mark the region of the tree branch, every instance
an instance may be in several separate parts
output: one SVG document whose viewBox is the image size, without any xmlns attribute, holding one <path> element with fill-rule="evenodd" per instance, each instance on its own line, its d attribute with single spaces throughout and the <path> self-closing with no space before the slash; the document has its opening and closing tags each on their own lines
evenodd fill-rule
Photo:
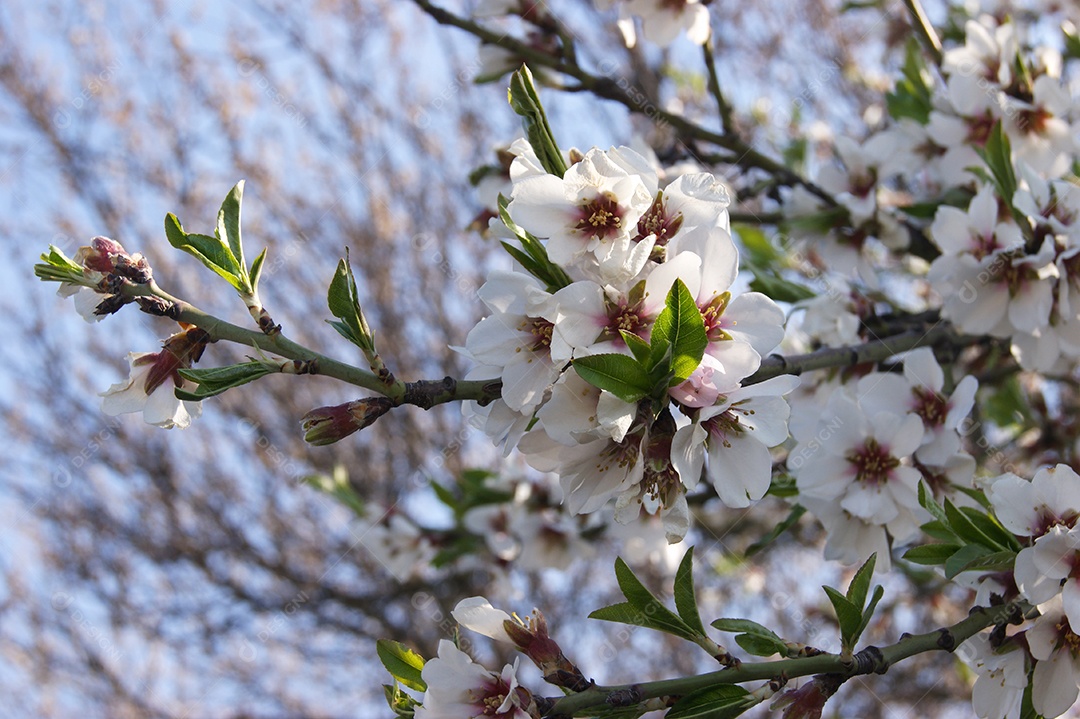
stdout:
<svg viewBox="0 0 1080 719">
<path fill-rule="evenodd" d="M 1021 604 L 1014 602 L 996 607 L 974 607 L 963 621 L 928 633 L 904 636 L 897 643 L 881 648 L 868 645 L 847 662 L 838 655 L 828 654 L 769 662 L 744 663 L 717 671 L 695 676 L 637 684 L 602 687 L 598 686 L 577 694 L 555 699 L 552 711 L 546 715 L 552 719 L 586 714 L 596 707 L 611 706 L 608 698 L 632 689 L 642 701 L 652 698 L 684 696 L 694 691 L 708 687 L 784 677 L 791 678 L 821 674 L 834 674 L 846 679 L 860 675 L 885 673 L 892 665 L 912 656 L 931 651 L 952 651 L 963 642 L 989 626 L 1014 621 L 1023 616 Z"/>
</svg>

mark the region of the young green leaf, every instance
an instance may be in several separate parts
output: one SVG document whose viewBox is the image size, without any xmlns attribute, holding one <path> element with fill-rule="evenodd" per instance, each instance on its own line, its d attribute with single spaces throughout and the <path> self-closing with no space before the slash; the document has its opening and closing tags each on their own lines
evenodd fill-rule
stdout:
<svg viewBox="0 0 1080 719">
<path fill-rule="evenodd" d="M 573 359 L 573 367 L 586 382 L 600 389 L 608 391 L 627 402 L 637 402 L 651 393 L 654 384 L 647 371 L 632 357 L 614 353 L 581 357 Z"/>
<path fill-rule="evenodd" d="M 255 360 L 249 362 L 214 368 L 198 369 L 178 369 L 180 376 L 199 385 L 193 392 L 177 388 L 174 395 L 181 400 L 200 401 L 206 398 L 218 395 L 228 390 L 251 382 L 267 375 L 278 372 L 279 368 L 272 363 Z"/>
<path fill-rule="evenodd" d="M 346 257 L 340 260 L 328 290 L 327 300 L 329 309 L 341 322 L 329 322 L 340 334 L 366 352 L 374 350 L 374 343 L 372 334 L 360 305 L 356 283 L 349 261 L 348 250 L 346 250 Z"/>
<path fill-rule="evenodd" d="M 787 517 L 778 524 L 766 535 L 756 542 L 748 546 L 744 555 L 748 558 L 762 551 L 789 529 L 796 524 L 801 517 L 806 512 L 806 508 L 799 504 L 795 504 L 790 511 Z"/>
<path fill-rule="evenodd" d="M 704 636 L 705 632 L 696 603 L 693 576 L 693 546 L 687 549 L 675 575 L 673 593 L 677 611 L 684 622 L 699 635 Z"/>
<path fill-rule="evenodd" d="M 960 549 L 962 545 L 944 543 L 915 546 L 909 549 L 904 553 L 903 558 L 916 564 L 931 566 L 944 564 L 953 554 Z"/>
<path fill-rule="evenodd" d="M 857 571 L 850 584 L 846 595 L 847 599 L 855 606 L 861 609 L 865 604 L 866 599 L 876 562 L 876 553 L 873 553 L 863 565 Z"/>
<path fill-rule="evenodd" d="M 175 248 L 188 253 L 200 260 L 203 264 L 227 281 L 241 294 L 250 292 L 247 274 L 240 266 L 228 247 L 216 238 L 194 233 L 186 233 L 175 215 L 167 213 L 164 224 L 167 240 Z"/>
<path fill-rule="evenodd" d="M 647 365 L 650 360 L 651 349 L 649 344 L 636 335 L 625 330 L 620 330 L 620 335 L 635 358 L 643 365 Z"/>
<path fill-rule="evenodd" d="M 708 341 L 701 312 L 682 279 L 676 279 L 668 293 L 664 309 L 655 321 L 651 338 L 651 349 L 654 367 L 660 364 L 659 358 L 664 355 L 669 347 L 671 352 L 670 369 L 674 375 L 670 381 L 671 387 L 686 380 L 699 365 Z"/>
<path fill-rule="evenodd" d="M 854 643 L 851 638 L 857 635 L 862 619 L 862 607 L 857 607 L 836 590 L 825 585 L 823 588 L 833 606 L 836 613 L 841 634 L 841 639 L 844 649 L 849 650 L 853 649 Z"/>
<path fill-rule="evenodd" d="M 665 719 L 734 719 L 759 702 L 748 690 L 736 685 L 719 685 L 705 688 L 691 693 L 678 700 L 665 716 Z"/>
<path fill-rule="evenodd" d="M 420 673 L 425 663 L 423 657 L 402 643 L 387 639 L 378 639 L 376 646 L 378 655 L 384 666 L 391 675 L 404 686 L 419 691 L 426 691 L 427 686 Z"/>
<path fill-rule="evenodd" d="M 512 74 L 508 94 L 509 103 L 514 111 L 521 116 L 526 135 L 541 164 L 547 172 L 562 178 L 567 169 L 566 162 L 556 142 L 534 84 L 532 74 L 528 67 L 524 65 Z"/>
<path fill-rule="evenodd" d="M 609 621 L 645 627 L 672 634 L 696 642 L 704 632 L 698 632 L 656 598 L 638 579 L 621 558 L 617 558 L 615 565 L 616 578 L 627 602 L 605 607 L 592 612 L 588 617 Z"/>
<path fill-rule="evenodd" d="M 787 650 L 785 643 L 780 637 L 767 628 L 753 621 L 744 619 L 725 619 L 714 620 L 711 625 L 721 631 L 730 632 L 740 632 L 735 638 L 736 643 L 746 651 L 757 656 L 770 656 L 774 654 L 784 655 Z"/>
<path fill-rule="evenodd" d="M 949 558 L 945 563 L 944 567 L 946 578 L 951 579 L 961 572 L 966 570 L 969 566 L 981 560 L 994 554 L 994 551 L 980 544 L 973 543 L 965 546 L 960 549 Z"/>
<path fill-rule="evenodd" d="M 241 234 L 241 207 L 244 184 L 244 180 L 240 180 L 230 191 L 223 202 L 219 210 L 215 234 L 219 241 L 227 245 L 233 257 L 240 268 L 245 267 L 244 255 Z"/>
</svg>

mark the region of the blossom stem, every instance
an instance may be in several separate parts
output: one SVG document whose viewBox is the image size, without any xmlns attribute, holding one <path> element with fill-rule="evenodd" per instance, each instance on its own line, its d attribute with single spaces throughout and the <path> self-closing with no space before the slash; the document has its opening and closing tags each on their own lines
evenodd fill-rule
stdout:
<svg viewBox="0 0 1080 719">
<path fill-rule="evenodd" d="M 623 686 L 595 687 L 583 692 L 558 699 L 548 717 L 569 717 L 588 714 L 606 705 L 610 696 L 633 687 L 643 701 L 657 697 L 679 697 L 707 687 L 771 679 L 782 676 L 789 678 L 822 674 L 838 675 L 842 679 L 869 674 L 883 674 L 894 664 L 913 656 L 931 651 L 952 651 L 963 642 L 991 625 L 1007 623 L 1023 616 L 1021 603 L 1015 602 L 995 607 L 974 607 L 968 617 L 952 625 L 919 635 L 906 635 L 894 644 L 882 648 L 867 646 L 846 662 L 840 655 L 828 654 L 767 662 L 744 663 L 721 670 L 700 675 Z"/>
</svg>

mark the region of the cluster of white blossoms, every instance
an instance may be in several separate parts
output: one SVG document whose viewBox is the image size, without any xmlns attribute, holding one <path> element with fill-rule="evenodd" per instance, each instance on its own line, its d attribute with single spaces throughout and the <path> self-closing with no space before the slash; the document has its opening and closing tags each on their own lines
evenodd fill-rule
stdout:
<svg viewBox="0 0 1080 719">
<path fill-rule="evenodd" d="M 923 202 L 940 204 L 928 234 L 941 254 L 933 262 L 926 280 L 942 299 L 941 314 L 963 332 L 1011 339 L 1014 354 L 1025 369 L 1050 372 L 1080 358 L 1080 222 L 1080 187 L 1069 179 L 1080 136 L 1080 111 L 1062 76 L 1063 60 L 1059 52 L 1046 46 L 1028 47 L 1016 26 L 985 15 L 965 23 L 965 45 L 945 51 L 941 69 L 942 83 L 926 72 L 906 80 L 924 87 L 901 98 L 891 125 L 860 142 L 844 137 L 835 139 L 835 162 L 816 169 L 814 181 L 839 203 L 835 208 L 803 187 L 785 193 L 783 211 L 792 220 L 791 239 L 805 243 L 806 260 L 820 272 L 836 273 L 878 288 L 886 250 L 903 250 L 908 244 L 908 226 L 920 221 L 910 210 Z M 1010 150 L 1008 177 L 995 177 L 992 156 L 998 127 Z"/>
<path fill-rule="evenodd" d="M 686 174 L 661 189 L 657 173 L 643 157 L 626 147 L 588 151 L 560 177 L 542 171 L 535 156 L 521 147 L 510 169 L 512 188 L 506 216 L 530 241 L 543 242 L 550 265 L 542 278 L 519 270 L 494 272 L 478 293 L 490 312 L 468 335 L 463 351 L 479 364 L 470 378 L 502 378 L 502 399 L 469 410 L 473 422 L 509 450 L 516 446 L 535 469 L 557 473 L 571 514 L 594 512 L 615 498 L 617 519 L 626 524 L 643 512 L 663 515 L 671 542 L 683 538 L 690 524 L 685 494 L 706 475 L 725 504 L 741 508 L 762 497 L 769 488 L 772 464 L 768 448 L 786 440 L 789 409 L 782 396 L 796 386 L 795 378 L 781 377 L 745 387 L 741 384 L 784 337 L 784 314 L 774 302 L 760 293 L 731 294 L 738 269 L 738 253 L 728 229 L 728 190 L 709 173 Z M 578 371 L 584 359 L 622 355 L 629 363 L 661 342 L 652 332 L 663 312 L 670 314 L 676 286 L 704 332 L 697 367 L 658 395 L 641 385 L 632 365 L 606 375 L 610 386 Z M 622 380 L 643 390 L 636 395 L 617 390 Z"/>
<path fill-rule="evenodd" d="M 825 557 L 851 563 L 863 561 L 876 551 L 879 571 L 887 571 L 891 565 L 889 539 L 902 542 L 915 536 L 920 525 L 929 518 L 918 502 L 918 484 L 924 480 L 934 492 L 947 492 L 953 487 L 970 487 L 976 461 L 962 449 L 959 428 L 973 406 L 977 380 L 966 376 L 947 396 L 943 393 L 945 377 L 931 350 L 925 347 L 911 352 L 904 359 L 903 374 L 872 372 L 855 383 L 835 387 L 822 414 L 792 423 L 792 433 L 799 443 L 788 454 L 787 467 L 796 479 L 799 501 L 823 523 L 828 534 Z"/>
<path fill-rule="evenodd" d="M 1080 595 L 1080 477 L 1069 466 L 1061 464 L 1039 470 L 1030 481 L 1009 472 L 989 481 L 986 494 L 1001 525 L 1028 545 L 1017 554 L 1010 582 L 992 574 L 981 580 L 1003 594 L 1016 594 L 1038 608 L 1039 615 L 1022 634 L 1026 642 L 1004 641 L 993 647 L 986 636 L 976 636 L 964 646 L 970 655 L 966 660 L 979 675 L 974 688 L 973 705 L 981 719 L 1014 719 L 1020 716 L 1021 699 L 1032 670 L 1032 706 L 1039 715 L 1051 719 L 1062 715 L 1076 702 L 1080 689 Z"/>
</svg>

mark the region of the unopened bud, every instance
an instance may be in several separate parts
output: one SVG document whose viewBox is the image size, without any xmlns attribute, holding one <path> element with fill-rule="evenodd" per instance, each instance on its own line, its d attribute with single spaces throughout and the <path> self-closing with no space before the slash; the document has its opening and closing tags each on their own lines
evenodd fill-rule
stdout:
<svg viewBox="0 0 1080 719">
<path fill-rule="evenodd" d="M 341 405 L 321 407 L 308 412 L 301 421 L 305 441 L 316 446 L 332 444 L 370 425 L 393 407 L 393 401 L 385 397 L 374 397 L 349 402 Z"/>
<path fill-rule="evenodd" d="M 82 265 L 87 269 L 107 274 L 111 273 L 115 270 L 117 257 L 126 256 L 126 252 L 121 244 L 109 238 L 101 236 L 95 236 L 91 241 L 89 246 L 80 247 L 73 260 Z"/>
</svg>

